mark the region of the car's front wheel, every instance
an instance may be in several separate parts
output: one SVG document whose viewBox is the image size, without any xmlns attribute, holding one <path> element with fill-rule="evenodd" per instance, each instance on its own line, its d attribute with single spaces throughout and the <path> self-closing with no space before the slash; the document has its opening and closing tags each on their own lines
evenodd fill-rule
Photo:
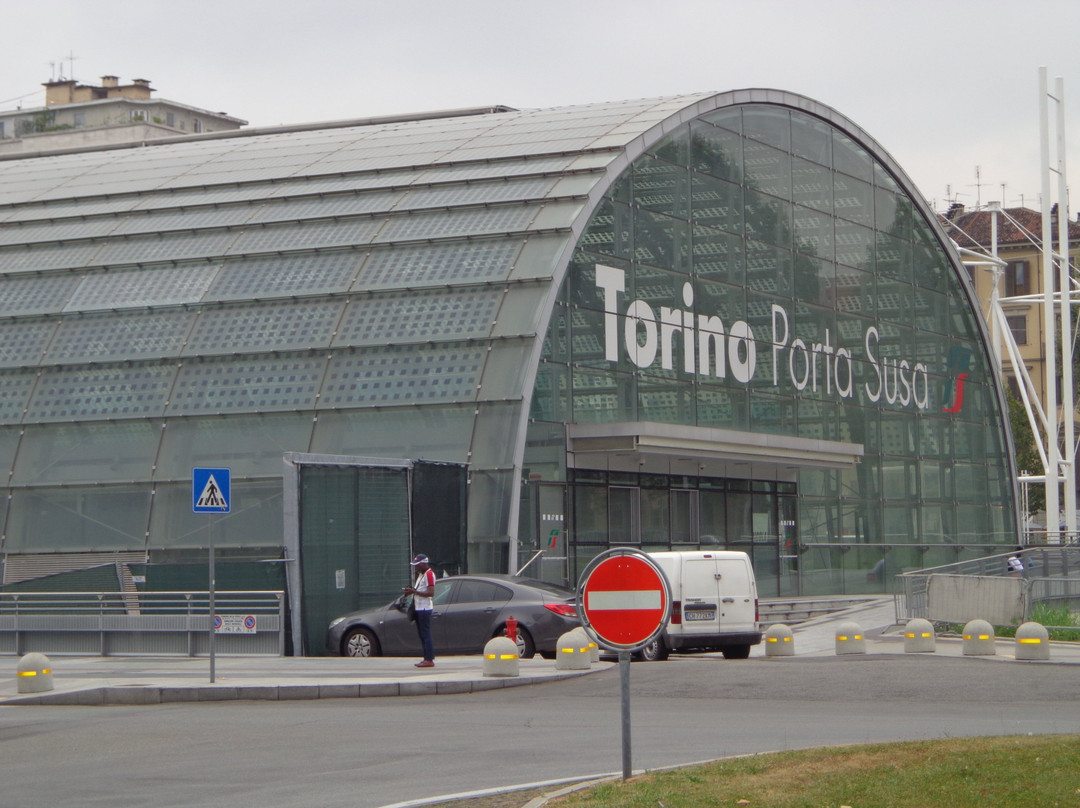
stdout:
<svg viewBox="0 0 1080 808">
<path fill-rule="evenodd" d="M 347 632 L 342 641 L 342 655 L 350 657 L 371 657 L 380 655 L 380 651 L 378 641 L 373 632 L 365 628 L 356 628 Z"/>
</svg>

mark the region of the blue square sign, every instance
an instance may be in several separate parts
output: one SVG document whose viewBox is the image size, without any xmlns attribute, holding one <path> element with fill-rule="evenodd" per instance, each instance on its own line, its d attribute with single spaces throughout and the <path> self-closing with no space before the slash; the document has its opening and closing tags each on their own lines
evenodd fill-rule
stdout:
<svg viewBox="0 0 1080 808">
<path fill-rule="evenodd" d="M 230 470 L 226 468 L 194 468 L 192 475 L 192 500 L 194 513 L 228 513 L 230 509 L 231 485 Z"/>
</svg>

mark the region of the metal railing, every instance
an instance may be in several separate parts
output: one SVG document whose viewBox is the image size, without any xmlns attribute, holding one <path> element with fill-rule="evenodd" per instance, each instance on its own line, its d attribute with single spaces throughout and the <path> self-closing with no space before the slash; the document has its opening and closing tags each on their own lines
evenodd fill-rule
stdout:
<svg viewBox="0 0 1080 808">
<path fill-rule="evenodd" d="M 208 592 L 151 592 L 67 593 L 0 592 L 0 654 L 22 655 L 29 652 L 110 656 L 117 655 L 168 655 L 209 656 L 210 617 Z M 221 624 L 215 629 L 215 653 L 230 655 L 285 655 L 285 597 L 282 591 L 228 591 L 215 593 L 216 614 Z"/>
<path fill-rule="evenodd" d="M 975 601 L 981 588 L 990 592 L 992 597 L 1002 595 L 1016 599 L 1015 613 L 1023 620 L 1029 619 L 1033 609 L 1040 603 L 1080 601 L 1080 547 L 1072 545 L 1031 548 L 930 568 L 902 573 L 897 576 L 903 587 L 903 594 L 898 597 L 897 608 L 898 617 L 946 620 L 940 606 L 932 603 L 931 582 L 952 579 L 959 581 L 966 579 L 972 584 L 964 589 Z M 1020 558 L 1024 569 L 1018 578 L 1010 575 L 1006 562 L 1009 557 L 1014 555 Z M 1007 590 L 1001 587 L 1005 580 L 1010 581 Z"/>
</svg>

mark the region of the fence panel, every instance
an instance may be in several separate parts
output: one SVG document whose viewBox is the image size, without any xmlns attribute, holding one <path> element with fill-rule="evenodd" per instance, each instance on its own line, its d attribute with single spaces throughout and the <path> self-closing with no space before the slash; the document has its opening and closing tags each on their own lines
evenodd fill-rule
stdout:
<svg viewBox="0 0 1080 808">
<path fill-rule="evenodd" d="M 0 592 L 0 654 L 22 655 L 31 651 L 57 655 L 169 655 L 200 656 L 209 654 L 210 613 L 208 592 L 102 593 L 26 593 Z M 285 655 L 285 600 L 283 591 L 215 592 L 216 614 L 222 623 L 215 633 L 215 655 Z"/>
</svg>

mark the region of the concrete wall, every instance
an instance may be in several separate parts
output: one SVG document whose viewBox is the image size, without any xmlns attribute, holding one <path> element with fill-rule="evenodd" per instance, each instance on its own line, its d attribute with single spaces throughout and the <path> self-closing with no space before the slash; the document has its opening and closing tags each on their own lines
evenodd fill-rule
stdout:
<svg viewBox="0 0 1080 808">
<path fill-rule="evenodd" d="M 934 621 L 965 623 L 973 619 L 984 619 L 994 625 L 1019 625 L 1025 618 L 1025 583 L 1021 578 L 938 574 L 928 576 L 927 603 L 927 618 Z"/>
</svg>

